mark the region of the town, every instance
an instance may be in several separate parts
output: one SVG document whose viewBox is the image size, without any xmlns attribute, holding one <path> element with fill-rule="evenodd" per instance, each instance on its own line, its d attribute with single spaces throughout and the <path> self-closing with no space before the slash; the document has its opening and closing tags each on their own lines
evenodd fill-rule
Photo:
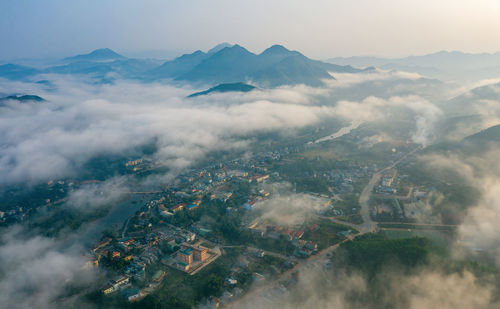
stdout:
<svg viewBox="0 0 500 309">
<path fill-rule="evenodd" d="M 213 305 L 227 304 L 247 290 L 249 286 L 269 281 L 319 252 L 343 241 L 358 233 L 357 227 L 362 221 L 357 199 L 363 187 L 376 171 L 377 166 L 357 165 L 353 161 L 339 163 L 326 169 L 316 168 L 296 168 L 296 164 L 307 164 L 310 160 L 303 156 L 304 148 L 286 149 L 256 154 L 250 159 L 236 159 L 181 173 L 172 184 L 159 191 L 134 193 L 144 196 L 143 206 L 117 230 L 106 232 L 102 239 L 88 252 L 88 266 L 106 269 L 109 280 L 100 291 L 105 295 L 135 302 L 161 289 L 175 295 L 168 282 L 180 276 L 194 276 L 205 269 L 215 270 L 209 267 L 221 259 L 232 264 L 226 265 L 218 284 L 223 291 L 219 297 L 203 295 Z M 406 176 L 399 176 L 395 168 L 384 173 L 374 191 L 375 195 L 372 201 L 371 216 L 377 220 L 388 216 L 392 219 L 387 221 L 410 222 L 428 198 L 428 194 L 405 182 Z M 306 216 L 298 222 L 286 223 L 264 215 L 266 204 L 284 193 L 273 192 L 273 185 L 291 182 L 285 196 L 295 196 L 299 195 L 316 207 L 305 210 Z M 149 169 L 145 160 L 138 159 L 124 163 L 135 172 Z M 407 216 L 398 205 L 398 200 L 404 200 Z M 321 156 L 312 159 L 312 164 L 320 167 Z M 298 176 L 306 181 L 291 183 Z M 317 146 L 308 144 L 306 151 Z M 397 196 L 401 192 L 406 192 L 406 196 Z"/>
</svg>

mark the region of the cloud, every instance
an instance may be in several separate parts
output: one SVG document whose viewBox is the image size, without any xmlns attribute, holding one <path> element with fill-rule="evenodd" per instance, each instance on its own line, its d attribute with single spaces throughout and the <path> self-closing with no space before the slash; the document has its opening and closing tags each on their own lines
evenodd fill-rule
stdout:
<svg viewBox="0 0 500 309">
<path fill-rule="evenodd" d="M 500 218 L 500 177 L 489 177 L 482 179 L 483 183 L 481 187 L 482 191 L 482 197 L 479 203 L 468 210 L 465 219 L 458 229 L 459 241 L 459 246 L 464 246 L 469 249 L 475 254 L 479 254 L 484 252 L 493 257 L 497 266 L 500 267 L 500 228 L 498 225 Z"/>
<path fill-rule="evenodd" d="M 0 92 L 38 93 L 49 101 L 42 104 L 27 104 L 0 108 L 0 138 L 2 142 L 2 151 L 0 155 L 0 174 L 3 183 L 36 182 L 78 175 L 81 166 L 91 158 L 98 155 L 119 154 L 127 155 L 148 143 L 155 143 L 158 150 L 152 158 L 172 169 L 178 170 L 189 166 L 213 150 L 247 149 L 252 142 L 249 137 L 256 133 L 271 131 L 290 133 L 295 129 L 340 117 L 351 120 L 374 121 L 386 118 L 388 110 L 401 108 L 415 114 L 413 120 L 417 125 L 412 139 L 417 143 L 428 144 L 435 119 L 439 116 L 439 110 L 425 98 L 415 95 L 394 96 L 384 97 L 390 92 L 385 84 L 376 84 L 383 81 L 392 83 L 390 88 L 405 87 L 411 90 L 419 87 L 406 83 L 420 80 L 420 76 L 399 72 L 386 72 L 378 71 L 373 73 L 355 74 L 336 74 L 336 80 L 328 82 L 324 88 L 315 88 L 302 85 L 265 90 L 258 90 L 247 93 L 223 93 L 189 99 L 185 97 L 196 90 L 189 87 L 177 87 L 161 84 L 144 84 L 127 81 L 118 81 L 113 84 L 96 84 L 74 76 L 47 75 L 42 77 L 51 81 L 54 90 L 46 90 L 43 85 L 15 82 L 1 83 Z M 364 93 L 361 100 L 346 100 L 350 93 Z M 374 83 L 366 90 L 358 91 L 360 86 L 367 82 Z M 373 97 L 373 92 L 385 96 Z M 346 91 L 338 93 L 341 88 Z"/>
<path fill-rule="evenodd" d="M 84 184 L 77 189 L 69 193 L 65 206 L 81 212 L 86 212 L 100 207 L 112 205 L 119 201 L 128 191 L 124 183 L 126 179 L 123 177 L 114 177 L 116 178 L 111 178 L 103 182 L 95 184 Z"/>
<path fill-rule="evenodd" d="M 26 236 L 27 232 L 17 225 L 4 232 L 1 237 L 2 246 L 0 252 L 0 297 L 2 301 L 2 307 L 9 308 L 45 308 L 64 307 L 75 299 L 60 298 L 66 293 L 68 286 L 83 287 L 93 281 L 95 275 L 91 271 L 82 269 L 85 262 L 78 247 L 62 248 L 60 243 L 52 239 L 39 236 L 31 237 Z"/>
<path fill-rule="evenodd" d="M 404 97 L 392 97 L 388 99 L 384 99 L 375 97 L 368 97 L 359 102 L 353 101 L 339 101 L 335 107 L 334 112 L 338 116 L 355 121 L 366 122 L 388 120 L 393 118 L 402 117 L 394 114 L 397 109 L 409 110 L 414 114 L 415 130 L 412 135 L 413 142 L 426 146 L 431 140 L 434 126 L 436 122 L 443 113 L 438 107 L 421 97 L 412 95 Z"/>
<path fill-rule="evenodd" d="M 264 186 L 264 190 L 268 192 L 273 192 L 272 197 L 269 199 L 256 203 L 254 207 L 254 212 L 263 220 L 269 220 L 280 225 L 291 226 L 299 225 L 312 216 L 324 206 L 325 200 L 306 194 L 298 194 L 292 193 L 291 184 L 287 183 L 273 183 Z"/>
<path fill-rule="evenodd" d="M 345 73 L 331 72 L 330 74 L 336 78 L 333 80 L 324 80 L 328 87 L 335 88 L 346 88 L 365 83 L 369 82 L 386 81 L 394 81 L 403 79 L 412 80 L 417 80 L 424 77 L 420 74 L 416 73 L 397 71 L 388 71 L 379 69 L 375 69 L 375 70 L 362 73 Z"/>
<path fill-rule="evenodd" d="M 311 90 L 307 87 L 290 88 L 267 91 L 257 91 L 253 94 L 232 96 L 209 96 L 206 101 L 202 99 L 191 100 L 184 97 L 193 90 L 156 84 L 146 85 L 119 81 L 116 85 L 91 85 L 70 81 L 56 80 L 58 93 L 42 93 L 50 101 L 45 103 L 4 107 L 0 116 L 0 138 L 3 142 L 0 158 L 0 173 L 3 182 L 42 181 L 49 179 L 75 176 L 83 164 L 96 155 L 121 154 L 155 140 L 158 150 L 154 156 L 155 160 L 172 168 L 185 168 L 211 151 L 241 149 L 249 146 L 248 135 L 259 132 L 300 128 L 333 117 L 332 108 L 327 106 L 308 106 L 306 96 Z M 219 100 L 214 105 L 212 100 Z"/>
<path fill-rule="evenodd" d="M 465 216 L 462 222 L 457 229 L 458 233 L 456 246 L 456 253 L 460 255 L 466 254 L 485 254 L 492 256 L 498 267 L 500 267 L 500 228 L 498 225 L 500 218 L 500 168 L 496 163 L 500 154 L 500 149 L 494 147 L 489 150 L 485 149 L 484 153 L 462 157 L 455 155 L 438 155 L 422 156 L 421 159 L 433 169 L 437 171 L 442 170 L 447 170 L 456 172 L 459 177 L 468 184 L 478 189 L 481 194 L 481 196 L 477 204 L 466 210 Z"/>
<path fill-rule="evenodd" d="M 244 309 L 249 308 L 282 308 L 286 309 L 305 308 L 345 309 L 364 308 L 393 308 L 426 309 L 438 308 L 449 309 L 467 309 L 471 308 L 486 309 L 494 308 L 494 289 L 491 283 L 481 281 L 469 271 L 446 273 L 438 269 L 424 268 L 410 274 L 388 270 L 377 274 L 376 281 L 369 281 L 362 275 L 358 273 L 347 273 L 343 270 L 326 271 L 322 266 L 318 265 L 299 272 L 296 284 L 287 285 L 288 289 L 269 287 L 258 292 L 232 308 Z M 375 287 L 373 282 L 384 282 Z"/>
<path fill-rule="evenodd" d="M 410 276 L 399 275 L 393 275 L 389 277 L 389 287 L 386 292 L 385 299 L 386 303 L 393 304 L 394 300 L 399 300 L 403 303 L 405 308 L 414 309 L 423 309 L 440 308 L 447 309 L 486 308 L 492 308 L 493 296 L 493 286 L 489 284 L 480 283 L 477 277 L 467 270 L 462 273 L 456 273 L 447 274 L 439 270 L 429 269 L 424 269 L 418 273 Z"/>
</svg>

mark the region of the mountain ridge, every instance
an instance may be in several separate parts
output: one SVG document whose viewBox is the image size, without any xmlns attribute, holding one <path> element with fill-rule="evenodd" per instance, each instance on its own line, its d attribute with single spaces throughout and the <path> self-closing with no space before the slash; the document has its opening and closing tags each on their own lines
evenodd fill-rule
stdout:
<svg viewBox="0 0 500 309">
<path fill-rule="evenodd" d="M 199 96 L 206 95 L 213 93 L 236 92 L 248 92 L 253 90 L 257 88 L 256 87 L 251 85 L 239 82 L 240 83 L 234 83 L 220 84 L 207 90 L 194 93 L 188 96 L 188 98 L 191 98 Z"/>
</svg>

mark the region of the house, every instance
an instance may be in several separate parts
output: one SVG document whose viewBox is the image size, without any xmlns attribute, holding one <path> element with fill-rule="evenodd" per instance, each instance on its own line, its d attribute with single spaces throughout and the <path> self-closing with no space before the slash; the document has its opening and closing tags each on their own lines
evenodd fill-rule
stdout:
<svg viewBox="0 0 500 309">
<path fill-rule="evenodd" d="M 172 210 L 175 212 L 182 210 L 186 205 L 185 203 L 180 203 L 182 204 L 178 204 L 174 206 Z"/>
<path fill-rule="evenodd" d="M 95 252 L 100 249 L 106 246 L 111 242 L 111 238 L 108 237 L 106 238 L 97 244 L 95 248 L 92 250 Z"/>
<path fill-rule="evenodd" d="M 169 217 L 174 215 L 174 214 L 166 210 L 164 210 L 160 212 L 160 215 L 164 217 Z"/>
<path fill-rule="evenodd" d="M 234 285 L 238 283 L 239 282 L 235 279 L 230 277 L 231 278 L 227 278 L 226 280 L 229 285 Z"/>
<path fill-rule="evenodd" d="M 295 239 L 301 239 L 304 234 L 304 231 L 296 231 L 293 235 Z"/>
<path fill-rule="evenodd" d="M 120 238 L 119 243 L 124 245 L 127 246 L 128 246 L 134 242 L 134 239 L 129 237 L 126 237 L 121 239 Z"/>
<path fill-rule="evenodd" d="M 106 286 L 103 290 L 103 292 L 106 296 L 107 295 L 115 291 L 114 287 L 111 285 Z"/>
<path fill-rule="evenodd" d="M 110 283 L 113 289 L 113 291 L 117 290 L 126 285 L 129 283 L 129 277 L 127 276 L 122 276 L 115 280 L 111 280 Z"/>
<path fill-rule="evenodd" d="M 158 282 L 157 283 L 162 281 L 165 275 L 165 272 L 161 270 L 159 270 L 153 275 L 152 279 L 154 282 Z"/>
<path fill-rule="evenodd" d="M 255 200 L 252 200 L 248 201 L 248 202 L 244 204 L 244 208 L 247 210 L 252 210 L 254 206 L 256 203 L 256 201 Z"/>
<path fill-rule="evenodd" d="M 99 260 L 95 257 L 92 256 L 91 258 L 90 256 L 85 264 L 84 268 L 89 269 L 93 267 L 95 267 L 99 266 Z"/>
<path fill-rule="evenodd" d="M 124 291 L 123 294 L 127 299 L 129 302 L 135 301 L 139 299 L 141 295 L 139 289 L 135 288 L 131 288 Z"/>
<path fill-rule="evenodd" d="M 253 182 L 254 181 L 258 183 L 259 183 L 267 179 L 269 179 L 270 175 L 266 174 L 268 175 L 258 176 L 254 176 L 249 178 L 249 182 Z"/>
</svg>

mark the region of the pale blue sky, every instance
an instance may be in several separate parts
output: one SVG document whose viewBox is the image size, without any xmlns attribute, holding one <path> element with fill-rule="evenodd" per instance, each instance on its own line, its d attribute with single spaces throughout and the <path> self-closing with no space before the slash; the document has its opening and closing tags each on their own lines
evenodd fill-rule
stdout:
<svg viewBox="0 0 500 309">
<path fill-rule="evenodd" d="M 271 44 L 277 43 L 299 50 L 312 57 L 325 58 L 337 56 L 366 55 L 397 56 L 428 53 L 440 50 L 460 50 L 470 52 L 500 52 L 500 1 L 495 0 L 329 0 L 139 0 L 0 0 L 0 59 L 27 57 L 65 56 L 70 54 L 86 52 L 96 48 L 108 47 L 127 55 L 136 55 L 150 51 L 177 51 L 205 50 L 220 42 L 238 43 L 255 52 L 259 52 Z"/>
</svg>

